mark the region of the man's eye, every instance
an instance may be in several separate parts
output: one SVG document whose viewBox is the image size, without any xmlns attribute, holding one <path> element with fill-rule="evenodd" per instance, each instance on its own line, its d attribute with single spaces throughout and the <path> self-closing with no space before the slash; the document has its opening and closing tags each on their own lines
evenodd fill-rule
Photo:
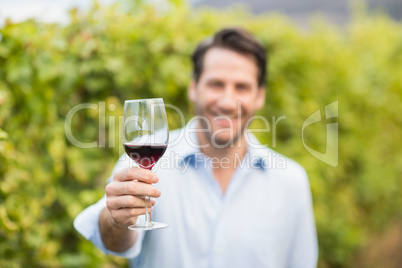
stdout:
<svg viewBox="0 0 402 268">
<path fill-rule="evenodd" d="M 248 85 L 240 84 L 241 85 L 237 85 L 236 88 L 238 91 L 247 91 L 250 87 Z"/>
<path fill-rule="evenodd" d="M 215 88 L 219 88 L 223 87 L 223 84 L 219 82 L 213 82 L 209 83 L 210 87 Z"/>
</svg>

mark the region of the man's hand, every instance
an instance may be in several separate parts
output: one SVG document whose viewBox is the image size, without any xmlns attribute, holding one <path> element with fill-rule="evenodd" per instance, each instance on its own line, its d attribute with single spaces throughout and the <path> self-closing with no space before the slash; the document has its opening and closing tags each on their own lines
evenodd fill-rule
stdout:
<svg viewBox="0 0 402 268">
<path fill-rule="evenodd" d="M 99 219 L 99 228 L 104 245 L 109 249 L 116 252 L 122 252 L 128 249 L 135 243 L 137 236 L 137 232 L 128 229 L 128 226 L 135 224 L 139 215 L 145 214 L 145 206 L 150 214 L 156 201 L 146 204 L 144 196 L 155 197 L 159 197 L 161 193 L 152 183 L 158 182 L 158 177 L 148 170 L 135 167 L 133 168 L 128 168 L 114 174 L 113 181 L 106 186 L 106 198 L 107 207 L 102 210 Z"/>
<path fill-rule="evenodd" d="M 149 170 L 134 167 L 132 168 L 128 168 L 114 174 L 113 181 L 106 186 L 107 206 L 114 224 L 118 227 L 126 228 L 130 225 L 135 224 L 138 216 L 145 214 L 145 207 L 149 208 L 147 209 L 150 214 L 156 201 L 146 202 L 144 196 L 154 197 L 156 198 L 160 196 L 161 192 L 156 187 L 150 184 L 158 182 L 158 177 Z"/>
</svg>

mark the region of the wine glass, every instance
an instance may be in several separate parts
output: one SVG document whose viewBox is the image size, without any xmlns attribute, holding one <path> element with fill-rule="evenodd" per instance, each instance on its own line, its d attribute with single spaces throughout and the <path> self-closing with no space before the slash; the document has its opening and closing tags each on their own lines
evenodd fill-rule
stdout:
<svg viewBox="0 0 402 268">
<path fill-rule="evenodd" d="M 123 145 L 129 157 L 142 168 L 152 170 L 155 164 L 162 156 L 166 150 L 169 136 L 169 131 L 163 98 L 155 98 L 152 99 L 126 100 L 124 105 L 123 138 Z M 145 222 L 139 222 L 127 228 L 134 230 L 149 230 L 163 228 L 167 227 L 167 224 L 155 222 L 151 221 L 147 211 L 147 206 L 150 202 L 148 196 L 144 196 L 146 205 Z"/>
</svg>

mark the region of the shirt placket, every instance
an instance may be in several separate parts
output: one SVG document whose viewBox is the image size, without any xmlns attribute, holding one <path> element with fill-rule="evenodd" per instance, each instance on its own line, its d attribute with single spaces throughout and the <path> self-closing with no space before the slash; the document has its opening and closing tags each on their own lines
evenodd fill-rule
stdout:
<svg viewBox="0 0 402 268">
<path fill-rule="evenodd" d="M 227 267 L 227 259 L 225 253 L 225 249 L 229 246 L 234 246 L 232 245 L 227 245 L 227 236 L 230 232 L 227 231 L 232 227 L 228 226 L 224 226 L 224 222 L 223 218 L 226 217 L 224 208 L 228 201 L 229 203 L 231 198 L 234 198 L 235 193 L 239 188 L 244 181 L 244 179 L 247 174 L 246 170 L 238 169 L 235 172 L 232 178 L 229 186 L 224 196 L 218 183 L 215 179 L 212 170 L 211 166 L 207 165 L 206 171 L 206 175 L 210 184 L 215 200 L 217 200 L 215 210 L 216 210 L 215 217 L 214 225 L 212 229 L 210 249 L 209 256 L 209 267 Z"/>
</svg>

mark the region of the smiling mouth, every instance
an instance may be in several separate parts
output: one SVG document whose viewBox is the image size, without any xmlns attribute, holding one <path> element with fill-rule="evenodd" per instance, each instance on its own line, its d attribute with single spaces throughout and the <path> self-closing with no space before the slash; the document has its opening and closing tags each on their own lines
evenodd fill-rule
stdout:
<svg viewBox="0 0 402 268">
<path fill-rule="evenodd" d="M 234 122 L 240 119 L 240 117 L 236 116 L 224 116 L 220 115 L 222 116 L 215 116 L 213 119 L 214 122 L 218 125 L 222 127 L 226 127 L 227 128 L 232 126 L 236 123 Z"/>
<path fill-rule="evenodd" d="M 224 119 L 214 118 L 214 122 L 220 126 L 223 127 L 230 127 L 230 126 L 234 124 L 231 121 L 230 123 L 231 119 L 227 120 L 229 119 Z"/>
</svg>

